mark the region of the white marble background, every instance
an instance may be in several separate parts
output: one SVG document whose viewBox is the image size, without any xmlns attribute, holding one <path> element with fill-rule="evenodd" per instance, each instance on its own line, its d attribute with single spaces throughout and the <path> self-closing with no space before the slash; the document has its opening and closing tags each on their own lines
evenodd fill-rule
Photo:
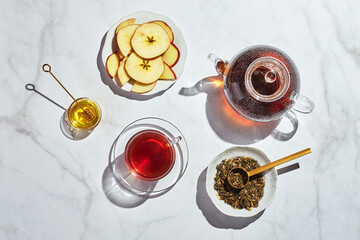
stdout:
<svg viewBox="0 0 360 240">
<path fill-rule="evenodd" d="M 1 0 L 0 5 L 0 63 L 1 67 L 0 94 L 0 239 L 241 239 L 360 239 L 360 233 L 360 108 L 359 85 L 360 65 L 360 2 L 356 0 L 348 1 L 287 1 L 283 0 L 269 1 L 188 1 L 103 1 L 99 0 L 59 1 Z M 238 51 L 254 44 L 266 44 L 273 45 L 287 52 L 297 64 L 302 78 L 301 93 L 312 99 L 317 106 L 311 115 L 298 114 L 299 128 L 295 136 L 288 141 L 279 141 L 270 136 L 256 143 L 244 139 L 241 131 L 230 134 L 226 125 L 216 120 L 212 105 L 219 104 L 220 100 L 215 98 L 222 90 L 190 96 L 178 94 L 183 87 L 191 87 L 203 78 L 216 75 L 212 65 L 206 58 L 210 51 L 228 60 Z M 114 94 L 101 79 L 97 61 L 102 38 L 111 25 L 123 16 L 142 10 L 168 15 L 182 31 L 188 47 L 188 55 L 183 75 L 176 84 L 162 95 L 146 101 L 133 100 Z M 189 143 L 190 157 L 188 170 L 176 186 L 164 195 L 138 203 L 135 207 L 115 204 L 109 200 L 103 190 L 105 170 L 111 145 L 122 128 L 135 119 L 146 116 L 159 116 L 171 121 L 182 130 Z M 273 203 L 259 217 L 248 220 L 229 218 L 214 210 L 205 193 L 204 178 L 208 162 L 216 155 L 227 148 L 238 144 L 247 144 L 261 149 L 273 160 L 307 147 L 312 147 L 312 154 L 299 160 L 300 168 L 279 176 L 277 194 Z M 102 122 L 89 137 L 81 141 L 71 141 L 61 133 L 58 122 L 64 111 L 37 94 L 25 90 L 25 84 L 34 83 L 39 91 L 65 107 L 71 103 L 70 99 L 51 77 L 41 71 L 42 63 L 51 63 L 53 71 L 76 96 L 90 96 L 99 100 L 105 112 Z M 119 201 L 124 203 L 128 196 L 123 196 Z M 284 123 L 280 126 L 285 129 L 289 127 Z"/>
</svg>

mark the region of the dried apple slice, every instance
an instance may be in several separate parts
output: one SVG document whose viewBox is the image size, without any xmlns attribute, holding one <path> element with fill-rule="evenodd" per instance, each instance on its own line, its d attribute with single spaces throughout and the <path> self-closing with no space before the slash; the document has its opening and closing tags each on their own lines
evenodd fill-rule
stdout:
<svg viewBox="0 0 360 240">
<path fill-rule="evenodd" d="M 117 27 L 115 31 L 115 33 L 119 33 L 117 32 L 123 27 L 133 24 L 135 24 L 135 20 L 137 19 L 134 18 L 130 18 L 132 19 L 128 19 L 120 23 Z"/>
<path fill-rule="evenodd" d="M 165 30 L 169 37 L 171 43 L 172 41 L 173 43 L 174 37 L 174 35 L 172 30 L 164 21 L 158 20 L 157 21 L 153 21 L 149 23 L 155 23 L 160 25 Z"/>
<path fill-rule="evenodd" d="M 126 57 L 127 56 L 132 52 L 132 48 L 130 42 L 131 39 L 135 30 L 137 29 L 139 25 L 137 24 L 132 24 L 121 28 L 118 32 L 116 36 L 117 38 L 117 43 L 120 51 L 122 55 Z"/>
<path fill-rule="evenodd" d="M 178 48 L 177 48 L 175 44 L 171 43 L 169 48 L 168 49 L 163 55 L 162 57 L 164 62 L 170 66 L 171 67 L 173 67 L 178 61 L 180 57 L 180 52 Z"/>
<path fill-rule="evenodd" d="M 120 60 L 122 60 L 126 57 L 125 56 L 124 57 L 120 51 L 118 53 Z M 119 62 L 119 64 L 120 64 L 120 63 Z"/>
<path fill-rule="evenodd" d="M 132 92 L 139 93 L 145 93 L 151 91 L 155 86 L 157 82 L 156 80 L 155 82 L 148 84 L 144 84 L 140 82 L 136 81 L 131 90 Z"/>
<path fill-rule="evenodd" d="M 150 60 L 141 58 L 135 53 L 133 51 L 128 58 L 125 63 L 125 69 L 129 76 L 135 80 L 141 82 L 139 83 L 148 84 L 155 82 L 162 74 L 164 70 L 164 63 L 161 57 L 159 57 Z"/>
<path fill-rule="evenodd" d="M 120 87 L 124 86 L 131 78 L 127 73 L 125 69 L 125 65 L 126 59 L 125 59 L 122 61 L 121 62 L 117 72 L 117 77 L 115 79 L 116 84 Z"/>
<path fill-rule="evenodd" d="M 176 80 L 177 78 L 175 73 L 165 62 L 164 65 L 164 71 L 160 77 L 159 76 L 159 80 Z M 119 68 L 118 72 L 120 70 Z"/>
<path fill-rule="evenodd" d="M 146 23 L 139 26 L 135 31 L 131 39 L 131 45 L 133 49 L 139 56 L 143 58 L 150 59 L 155 58 L 161 55 L 169 48 L 170 44 L 170 40 L 165 30 L 159 24 L 153 23 Z M 119 32 L 120 33 L 121 29 Z"/>
<path fill-rule="evenodd" d="M 120 58 L 118 54 L 119 53 L 112 53 L 107 59 L 105 64 L 108 75 L 112 78 L 116 75 L 117 71 L 119 66 Z"/>
</svg>

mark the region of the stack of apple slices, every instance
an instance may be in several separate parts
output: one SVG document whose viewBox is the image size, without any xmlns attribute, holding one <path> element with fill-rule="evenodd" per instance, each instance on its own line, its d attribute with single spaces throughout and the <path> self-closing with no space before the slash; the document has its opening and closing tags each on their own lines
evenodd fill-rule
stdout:
<svg viewBox="0 0 360 240">
<path fill-rule="evenodd" d="M 179 59 L 180 55 L 179 49 L 174 45 L 174 35 L 172 29 L 164 22 L 159 20 L 149 22 L 142 24 L 135 24 L 135 19 L 134 18 L 123 21 L 119 24 L 115 31 L 115 35 L 118 48 L 118 52 L 113 53 L 106 59 L 106 68 L 109 76 L 115 79 L 116 84 L 121 88 L 132 79 L 135 81 L 130 91 L 137 93 L 145 93 L 151 91 L 159 80 L 176 80 L 177 78 L 175 73 L 172 69 L 176 64 Z"/>
</svg>

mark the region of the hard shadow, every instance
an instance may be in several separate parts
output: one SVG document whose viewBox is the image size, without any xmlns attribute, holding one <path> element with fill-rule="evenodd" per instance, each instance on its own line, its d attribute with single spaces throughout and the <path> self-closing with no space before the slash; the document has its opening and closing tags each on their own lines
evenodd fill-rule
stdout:
<svg viewBox="0 0 360 240">
<path fill-rule="evenodd" d="M 213 203 L 207 193 L 206 188 L 206 176 L 207 168 L 202 171 L 199 177 L 197 183 L 197 187 L 196 202 L 199 208 L 202 212 L 207 221 L 213 226 L 217 228 L 232 229 L 242 229 L 246 227 L 261 217 L 265 210 L 260 212 L 254 216 L 250 217 L 236 217 L 228 216 L 219 211 Z"/>
<path fill-rule="evenodd" d="M 277 172 L 278 175 L 282 175 L 283 174 L 297 169 L 301 167 L 300 166 L 299 163 L 296 163 L 292 164 L 288 166 L 278 169 Z"/>
<path fill-rule="evenodd" d="M 79 129 L 76 128 L 72 126 L 71 125 L 67 117 L 67 115 L 68 111 L 65 111 L 61 117 L 60 120 L 60 130 L 62 131 L 63 135 L 70 139 L 76 141 L 81 140 L 86 138 L 92 133 L 94 129 L 89 130 Z"/>
<path fill-rule="evenodd" d="M 120 181 L 124 181 L 128 188 L 132 189 L 137 192 L 138 188 L 142 190 L 137 194 L 142 194 L 144 191 L 146 196 L 146 193 L 151 193 L 155 188 L 158 182 L 157 180 L 153 181 L 145 181 L 138 178 L 133 175 L 129 170 L 126 165 L 125 160 L 125 154 L 120 154 L 122 155 L 117 156 L 113 162 L 111 164 L 113 168 L 113 172 L 115 172 L 115 178 L 117 174 L 119 180 L 120 177 Z"/>
<path fill-rule="evenodd" d="M 221 228 L 230 229 L 228 228 L 237 229 L 242 229 L 246 227 L 261 217 L 265 210 L 260 212 L 254 216 L 250 217 L 234 217 L 228 216 L 219 211 L 213 203 L 207 193 L 206 188 L 206 179 L 207 167 L 201 173 L 198 179 L 197 184 L 196 202 L 199 208 L 202 212 L 207 221 L 213 226 L 217 228 Z M 277 174 L 279 175 L 295 170 L 299 168 L 299 163 L 294 163 L 294 164 L 281 168 L 277 170 Z"/>
<path fill-rule="evenodd" d="M 164 90 L 159 92 L 155 94 L 149 95 L 143 95 L 126 91 L 122 89 L 117 85 L 113 79 L 111 79 L 106 70 L 105 65 L 105 64 L 102 59 L 102 54 L 106 37 L 108 32 L 106 32 L 102 39 L 98 53 L 97 58 L 97 66 L 100 73 L 100 76 L 103 83 L 109 87 L 112 92 L 116 95 L 124 97 L 129 99 L 141 101 L 148 100 L 161 95 L 166 91 Z M 112 44 L 112 48 L 113 52 L 117 52 L 118 50 L 116 43 L 116 39 L 114 38 L 113 37 Z"/>
<path fill-rule="evenodd" d="M 274 130 L 271 134 L 272 137 L 280 141 L 287 141 L 292 138 L 295 134 L 298 128 L 298 120 L 295 114 L 291 109 L 290 111 L 285 114 L 285 117 L 291 122 L 293 126 L 293 130 L 289 132 L 283 132 L 278 129 L 279 128 L 274 129 Z"/>
<path fill-rule="evenodd" d="M 207 93 L 206 110 L 207 117 L 210 125 L 216 134 L 225 141 L 239 145 L 245 145 L 257 142 L 269 136 L 279 124 L 280 120 L 269 122 L 254 122 L 244 118 L 237 113 L 228 103 L 224 94 L 222 80 L 221 76 L 213 76 L 202 79 L 192 87 L 188 88 L 182 88 L 179 93 L 180 94 L 186 96 L 193 96 L 202 93 Z M 278 133 L 278 137 L 282 134 Z"/>
<path fill-rule="evenodd" d="M 35 85 L 30 83 L 25 85 L 26 90 L 35 92 L 36 93 L 44 98 L 58 107 L 65 111 L 67 109 L 65 108 L 56 102 L 40 92 L 36 90 Z"/>
<path fill-rule="evenodd" d="M 108 158 L 108 164 L 104 171 L 102 178 L 102 187 L 105 194 L 109 201 L 117 206 L 125 208 L 133 208 L 138 206 L 142 204 L 147 200 L 153 198 L 159 197 L 168 192 L 172 188 L 161 191 L 154 192 L 150 191 L 156 186 L 156 181 L 142 181 L 133 176 L 127 168 L 124 159 L 124 153 L 121 154 L 113 159 L 113 153 L 116 141 L 119 139 L 116 138 L 111 147 Z M 140 191 L 136 188 L 132 187 L 134 186 L 143 189 L 147 189 L 147 191 Z"/>
<path fill-rule="evenodd" d="M 117 206 L 125 208 L 133 208 L 138 206 L 144 203 L 149 197 L 147 196 L 142 196 L 135 193 L 128 189 L 123 182 L 119 181 L 115 176 L 112 170 L 112 166 L 108 165 L 105 170 L 102 177 L 102 184 L 103 190 L 106 196 L 109 200 L 111 202 Z"/>
<path fill-rule="evenodd" d="M 84 139 L 85 138 L 89 136 L 93 130 L 85 131 L 87 130 L 77 129 L 71 126 L 70 122 L 67 120 L 66 115 L 67 112 L 65 108 L 56 102 L 40 92 L 36 90 L 35 85 L 31 84 L 26 84 L 25 86 L 26 90 L 35 92 L 36 93 L 52 103 L 63 110 L 65 110 L 64 111 L 60 119 L 60 124 L 59 124 L 61 132 L 68 138 L 75 141 Z"/>
</svg>

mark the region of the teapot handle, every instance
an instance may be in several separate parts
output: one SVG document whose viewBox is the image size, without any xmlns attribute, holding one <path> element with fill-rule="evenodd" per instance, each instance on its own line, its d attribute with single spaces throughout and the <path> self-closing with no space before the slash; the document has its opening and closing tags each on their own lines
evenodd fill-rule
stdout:
<svg viewBox="0 0 360 240">
<path fill-rule="evenodd" d="M 281 130 L 275 129 L 271 134 L 271 136 L 276 139 L 280 141 L 286 141 L 292 138 L 295 134 L 298 128 L 298 120 L 296 114 L 291 110 L 284 115 L 284 117 L 286 117 L 291 122 L 293 126 L 293 130 L 290 132 L 286 133 L 279 131 Z"/>
<path fill-rule="evenodd" d="M 294 110 L 295 110 L 302 113 L 311 113 L 313 110 L 315 105 L 313 101 L 312 101 L 308 98 L 300 94 L 296 93 L 293 98 L 294 102 L 295 100 Z"/>
<path fill-rule="evenodd" d="M 218 74 L 222 76 L 224 76 L 228 66 L 228 62 L 221 59 L 214 54 L 212 53 L 210 53 L 207 58 L 214 63 L 215 68 Z"/>
</svg>

